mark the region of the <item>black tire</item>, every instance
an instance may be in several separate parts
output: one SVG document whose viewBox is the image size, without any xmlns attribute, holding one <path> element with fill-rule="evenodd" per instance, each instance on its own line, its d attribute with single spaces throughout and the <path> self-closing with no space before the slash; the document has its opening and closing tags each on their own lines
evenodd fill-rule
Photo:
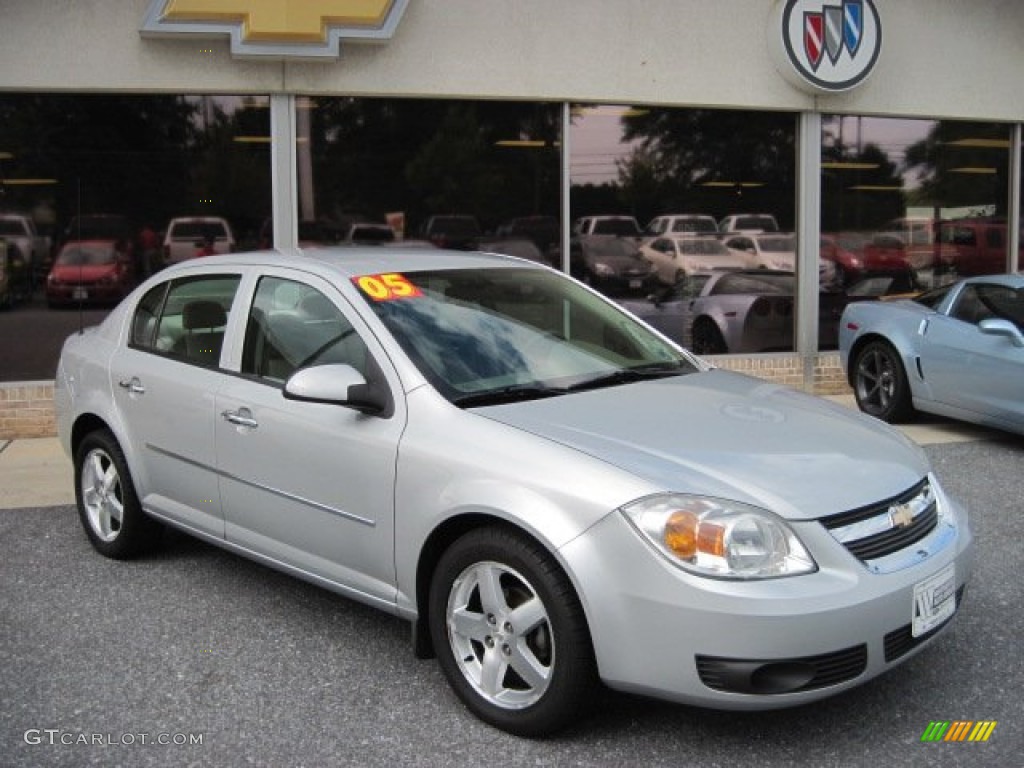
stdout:
<svg viewBox="0 0 1024 768">
<path fill-rule="evenodd" d="M 80 442 L 75 455 L 75 483 L 76 501 L 82 525 L 93 547 L 104 556 L 116 559 L 127 559 L 144 553 L 154 548 L 159 541 L 163 526 L 144 513 L 139 502 L 124 455 L 115 437 L 105 428 L 90 433 Z"/>
<path fill-rule="evenodd" d="M 552 734 L 582 715 L 593 698 L 598 679 L 588 627 L 576 593 L 561 568 L 539 544 L 512 530 L 491 527 L 473 530 L 454 542 L 443 554 L 432 577 L 428 605 L 431 637 L 444 675 L 460 699 L 480 719 L 515 736 L 536 737 Z M 512 624 L 529 612 L 529 624 L 517 628 Z M 486 680 L 487 667 L 494 663 L 493 681 Z M 455 615 L 463 618 L 462 632 L 456 629 Z M 501 587 L 487 596 L 487 586 Z"/>
<path fill-rule="evenodd" d="M 694 323 L 692 334 L 692 350 L 695 354 L 702 355 L 727 354 L 728 350 L 724 339 L 720 331 L 713 321 L 703 318 Z"/>
<path fill-rule="evenodd" d="M 908 379 L 900 355 L 892 345 L 882 339 L 867 342 L 857 353 L 853 365 L 853 389 L 858 406 L 863 412 L 890 423 L 899 423 L 911 419 L 914 414 Z"/>
</svg>

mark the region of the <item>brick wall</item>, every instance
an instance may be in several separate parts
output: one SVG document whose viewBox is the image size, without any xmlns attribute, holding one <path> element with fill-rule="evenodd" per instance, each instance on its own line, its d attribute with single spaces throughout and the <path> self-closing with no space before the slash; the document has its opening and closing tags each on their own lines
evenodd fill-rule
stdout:
<svg viewBox="0 0 1024 768">
<path fill-rule="evenodd" d="M 707 359 L 716 366 L 812 392 L 818 395 L 840 395 L 849 393 L 850 389 L 842 370 L 837 352 L 825 352 L 806 360 L 795 354 L 776 354 L 752 356 L 715 356 Z"/>
<path fill-rule="evenodd" d="M 53 382 L 47 381 L 32 382 L 0 383 L 0 439 L 6 439 L 55 436 L 56 430 L 53 403 Z"/>
<path fill-rule="evenodd" d="M 847 394 L 849 388 L 843 376 L 837 353 L 822 353 L 807 362 L 809 383 L 805 388 L 805 361 L 795 354 L 777 354 L 752 357 L 736 356 L 719 356 L 708 359 L 717 366 L 824 395 Z M 53 404 L 53 383 L 46 381 L 21 383 L 0 383 L 0 439 L 6 439 L 55 436 L 56 432 Z"/>
</svg>

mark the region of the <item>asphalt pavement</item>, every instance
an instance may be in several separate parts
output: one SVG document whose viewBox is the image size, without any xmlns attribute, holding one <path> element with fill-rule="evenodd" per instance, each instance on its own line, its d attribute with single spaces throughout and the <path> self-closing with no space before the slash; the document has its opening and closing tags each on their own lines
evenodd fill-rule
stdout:
<svg viewBox="0 0 1024 768">
<path fill-rule="evenodd" d="M 816 705 L 765 713 L 713 712 L 607 692 L 576 729 L 542 742 L 519 739 L 485 726 L 465 711 L 447 687 L 435 663 L 412 658 L 406 623 L 179 534 L 170 533 L 160 553 L 134 562 L 115 562 L 95 555 L 81 531 L 74 508 L 66 498 L 46 507 L 42 501 L 0 510 L 0 766 L 704 766 L 1020 766 L 1024 739 L 1020 639 L 1024 634 L 1020 575 L 1024 562 L 1018 525 L 1024 489 L 1024 438 L 942 422 L 922 427 L 942 434 L 921 441 L 946 489 L 968 506 L 977 543 L 975 572 L 958 617 L 940 640 L 882 678 Z M 67 483 L 71 466 L 51 441 L 9 443 L 0 453 L 0 488 L 6 487 L 18 462 L 28 478 L 33 464 L 49 460 Z M 996 721 L 987 742 L 921 742 L 932 721 Z"/>
</svg>

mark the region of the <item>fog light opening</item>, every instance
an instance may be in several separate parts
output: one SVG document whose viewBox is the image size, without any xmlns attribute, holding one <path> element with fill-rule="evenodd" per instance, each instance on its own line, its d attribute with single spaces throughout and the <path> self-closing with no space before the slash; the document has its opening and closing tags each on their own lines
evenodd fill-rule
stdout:
<svg viewBox="0 0 1024 768">
<path fill-rule="evenodd" d="M 759 667 L 752 672 L 750 679 L 751 688 L 753 692 L 761 694 L 777 694 L 798 691 L 812 681 L 816 673 L 812 665 L 800 663 L 784 662 L 766 664 Z"/>
</svg>

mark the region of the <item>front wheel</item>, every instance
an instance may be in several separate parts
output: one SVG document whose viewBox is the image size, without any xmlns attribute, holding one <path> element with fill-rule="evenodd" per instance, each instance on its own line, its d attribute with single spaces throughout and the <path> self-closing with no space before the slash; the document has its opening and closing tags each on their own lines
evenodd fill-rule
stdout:
<svg viewBox="0 0 1024 768">
<path fill-rule="evenodd" d="M 77 505 L 82 524 L 93 547 L 103 555 L 116 559 L 124 559 L 141 554 L 156 545 L 163 527 L 144 513 L 139 502 L 123 453 L 114 435 L 105 429 L 89 433 L 79 445 L 75 455 L 75 484 Z"/>
<path fill-rule="evenodd" d="M 428 608 L 431 635 L 444 675 L 464 704 L 482 720 L 515 735 L 535 737 L 550 734 L 562 728 L 581 713 L 591 698 L 597 679 L 589 633 L 579 600 L 562 570 L 538 544 L 515 532 L 498 527 L 473 530 L 454 542 L 442 556 L 432 579 Z"/>
<path fill-rule="evenodd" d="M 857 404 L 862 411 L 890 423 L 897 423 L 911 418 L 914 412 L 908 379 L 900 357 L 895 348 L 886 341 L 876 340 L 868 343 L 857 354 L 853 365 L 854 377 L 854 391 Z"/>
</svg>

